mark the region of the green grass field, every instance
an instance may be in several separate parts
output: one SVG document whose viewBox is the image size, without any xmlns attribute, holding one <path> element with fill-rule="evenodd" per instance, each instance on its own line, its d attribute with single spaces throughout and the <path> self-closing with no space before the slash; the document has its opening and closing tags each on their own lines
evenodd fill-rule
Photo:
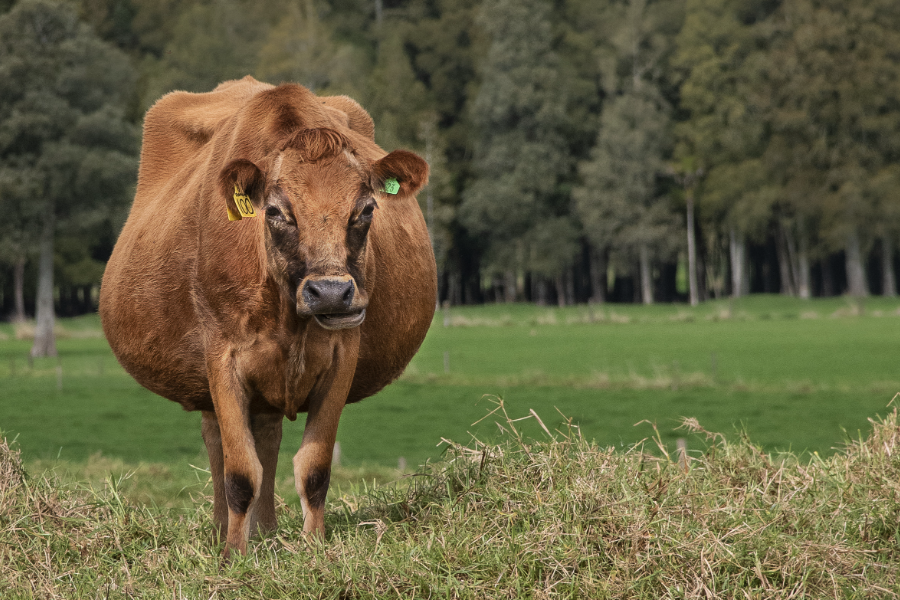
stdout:
<svg viewBox="0 0 900 600">
<path fill-rule="evenodd" d="M 558 310 L 518 304 L 452 308 L 448 314 L 439 313 L 425 343 L 402 379 L 374 397 L 346 409 L 339 429 L 343 465 L 396 467 L 401 456 L 410 467 L 442 455 L 441 438 L 467 444 L 473 435 L 486 440 L 499 430 L 491 417 L 477 424 L 494 405 L 485 396 L 502 396 L 512 418 L 527 416 L 532 408 L 551 429 L 563 426 L 567 417 L 600 446 L 628 446 L 654 432 L 644 421 L 656 423 L 663 441 L 674 445 L 681 417 L 695 417 L 707 429 L 731 434 L 740 429 L 765 450 L 827 453 L 870 428 L 868 418 L 888 412 L 887 405 L 900 388 L 897 357 L 900 328 L 900 301 L 873 298 L 858 306 L 840 298 L 808 301 L 764 295 L 735 302 L 710 302 L 693 309 L 684 305 L 575 307 Z M 199 430 L 199 417 L 142 389 L 117 364 L 100 333 L 97 316 L 62 321 L 58 345 L 60 358 L 28 362 L 29 339 L 17 339 L 12 325 L 0 324 L 0 430 L 21 448 L 24 460 L 83 462 L 96 455 L 130 464 L 159 463 L 187 471 L 207 464 Z M 290 456 L 300 446 L 303 418 L 286 425 L 280 469 L 289 476 Z M 534 421 L 524 424 L 526 434 L 539 434 Z"/>
</svg>

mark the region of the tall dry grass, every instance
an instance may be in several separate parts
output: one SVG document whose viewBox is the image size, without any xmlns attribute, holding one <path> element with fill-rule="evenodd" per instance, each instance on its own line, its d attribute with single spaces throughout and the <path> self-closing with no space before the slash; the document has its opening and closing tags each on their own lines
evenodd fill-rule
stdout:
<svg viewBox="0 0 900 600">
<path fill-rule="evenodd" d="M 330 494 L 327 515 L 328 536 L 324 543 L 303 539 L 301 515 L 283 504 L 278 535 L 255 542 L 248 556 L 223 565 L 211 532 L 208 504 L 199 500 L 196 512 L 153 510 L 126 501 L 112 478 L 103 489 L 61 485 L 51 477 L 25 473 L 15 449 L 0 444 L 0 596 L 7 598 L 866 598 L 897 597 L 900 550 L 900 428 L 897 411 L 872 423 L 872 433 L 826 459 L 766 454 L 747 439 L 728 440 L 689 421 L 684 427 L 704 440 L 704 451 L 689 452 L 687 460 L 666 454 L 651 438 L 625 451 L 598 447 L 584 440 L 574 426 L 536 443 L 522 438 L 500 401 L 495 412 L 506 435 L 502 444 L 448 442 L 445 461 L 424 467 L 398 484 Z"/>
</svg>

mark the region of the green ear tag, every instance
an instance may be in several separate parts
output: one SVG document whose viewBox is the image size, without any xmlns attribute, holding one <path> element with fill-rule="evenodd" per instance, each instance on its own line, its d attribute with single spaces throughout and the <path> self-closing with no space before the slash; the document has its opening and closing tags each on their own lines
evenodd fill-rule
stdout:
<svg viewBox="0 0 900 600">
<path fill-rule="evenodd" d="M 390 178 L 385 180 L 384 185 L 383 191 L 389 194 L 396 195 L 400 189 L 400 185 L 396 178 Z"/>
</svg>

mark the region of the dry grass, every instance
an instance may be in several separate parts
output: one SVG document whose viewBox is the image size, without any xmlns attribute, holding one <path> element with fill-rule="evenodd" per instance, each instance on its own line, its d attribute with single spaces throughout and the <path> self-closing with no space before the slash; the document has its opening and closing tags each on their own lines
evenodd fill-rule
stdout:
<svg viewBox="0 0 900 600">
<path fill-rule="evenodd" d="M 900 317 L 900 309 L 896 305 L 896 299 L 873 297 L 864 300 L 848 297 L 807 300 L 772 295 L 767 297 L 758 296 L 751 298 L 717 300 L 705 302 L 696 307 L 679 304 L 657 304 L 650 306 L 631 304 L 591 304 L 561 307 L 554 307 L 517 304 L 490 304 L 483 307 L 463 307 L 441 308 L 435 319 L 445 327 L 482 327 L 549 326 L 603 324 L 638 324 L 688 322 L 746 321 L 831 318 L 836 319 L 857 319 L 861 317 Z"/>
<path fill-rule="evenodd" d="M 717 387 L 725 389 L 731 389 L 716 383 L 709 374 L 698 372 L 685 373 L 674 369 L 656 369 L 653 375 L 647 376 L 632 372 L 613 375 L 607 372 L 595 371 L 586 375 L 568 376 L 552 376 L 542 370 L 529 370 L 518 374 L 476 377 L 452 373 L 448 374 L 422 373 L 414 368 L 409 368 L 401 377 L 401 381 L 422 384 L 460 385 L 513 387 L 528 386 L 532 387 L 559 386 L 577 389 L 618 390 L 668 390 L 707 388 Z M 735 384 L 735 389 L 747 390 L 748 386 L 744 384 Z M 878 387 L 879 392 L 885 387 L 886 383 Z"/>
<path fill-rule="evenodd" d="M 686 372 L 674 367 L 656 367 L 650 376 L 632 372 L 611 372 L 595 370 L 587 374 L 562 376 L 549 374 L 541 369 L 527 370 L 517 374 L 488 376 L 481 377 L 457 373 L 422 373 L 412 364 L 399 379 L 403 382 L 432 385 L 464 385 L 486 387 L 565 387 L 575 389 L 602 390 L 628 390 L 645 391 L 715 389 L 725 394 L 735 392 L 747 392 L 763 394 L 796 393 L 825 393 L 838 391 L 850 394 L 861 392 L 882 396 L 890 395 L 900 388 L 900 381 L 893 380 L 873 381 L 863 386 L 854 386 L 838 383 L 819 382 L 811 379 L 778 381 L 772 382 L 738 379 L 731 381 L 718 380 L 711 374 L 698 371 Z"/>
<path fill-rule="evenodd" d="M 323 545 L 303 538 L 298 511 L 282 506 L 279 535 L 258 541 L 247 557 L 223 566 L 211 537 L 207 505 L 193 513 L 154 511 L 124 502 L 113 479 L 101 491 L 61 486 L 56 480 L 26 475 L 15 451 L 0 444 L 0 596 L 7 598 L 391 598 L 896 598 L 900 555 L 900 430 L 897 412 L 875 422 L 870 437 L 853 443 L 828 459 L 765 454 L 747 440 L 728 441 L 687 419 L 684 427 L 705 439 L 706 450 L 680 462 L 651 439 L 623 452 L 586 443 L 575 428 L 549 434 L 545 442 L 525 442 L 499 402 L 494 414 L 508 434 L 503 444 L 449 443 L 445 461 L 424 468 L 398 485 L 330 495 L 327 514 L 328 538 Z"/>
<path fill-rule="evenodd" d="M 54 333 L 57 339 L 98 339 L 103 337 L 103 333 L 101 329 L 97 328 L 72 328 L 66 327 L 57 322 L 54 327 Z M 36 325 L 34 321 L 25 321 L 13 323 L 13 335 L 16 340 L 33 340 L 35 335 Z"/>
<path fill-rule="evenodd" d="M 502 327 L 514 325 L 515 323 L 510 315 L 503 315 L 497 318 L 482 317 L 478 316 L 473 317 L 455 314 L 450 314 L 444 322 L 445 326 L 456 327 Z"/>
</svg>

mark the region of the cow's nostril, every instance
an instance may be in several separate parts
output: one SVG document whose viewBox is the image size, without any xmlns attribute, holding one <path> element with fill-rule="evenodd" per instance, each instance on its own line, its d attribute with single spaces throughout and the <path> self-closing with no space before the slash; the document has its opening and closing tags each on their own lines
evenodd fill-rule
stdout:
<svg viewBox="0 0 900 600">
<path fill-rule="evenodd" d="M 352 301 L 354 293 L 352 282 L 348 282 L 347 288 L 343 295 L 343 301 L 349 305 Z"/>
</svg>

